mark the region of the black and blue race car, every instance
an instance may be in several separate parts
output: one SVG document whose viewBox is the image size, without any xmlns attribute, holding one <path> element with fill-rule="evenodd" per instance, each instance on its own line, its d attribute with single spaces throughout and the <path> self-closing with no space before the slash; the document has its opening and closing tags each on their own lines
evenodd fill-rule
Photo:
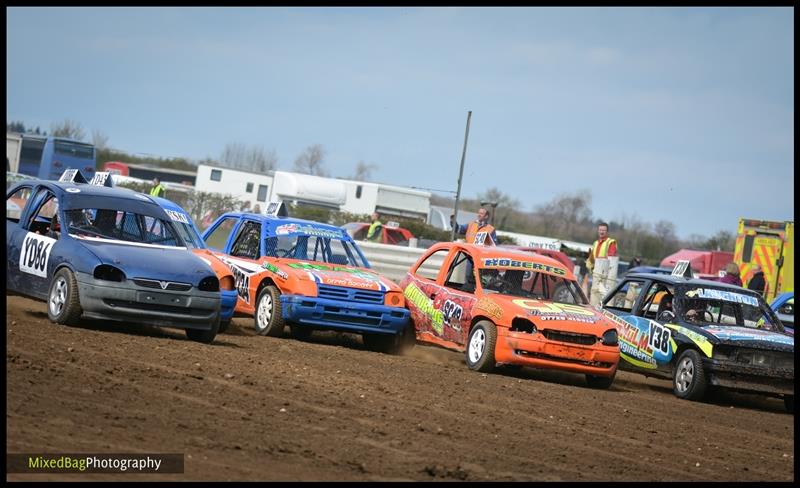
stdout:
<svg viewBox="0 0 800 488">
<path fill-rule="evenodd" d="M 220 283 L 214 271 L 203 259 L 188 251 L 183 234 L 173 221 L 175 217 L 146 195 L 125 189 L 91 185 L 73 171 L 70 181 L 29 180 L 15 184 L 7 190 L 7 291 L 47 301 L 47 315 L 54 323 L 71 324 L 83 317 L 126 321 L 135 323 L 184 329 L 191 340 L 209 343 L 216 337 L 220 322 Z"/>
<path fill-rule="evenodd" d="M 700 400 L 710 386 L 783 397 L 787 410 L 794 411 L 794 337 L 786 332 L 781 322 L 759 293 L 736 286 L 713 281 L 652 273 L 628 273 L 620 284 L 605 297 L 602 304 L 603 313 L 617 324 L 620 348 L 619 368 L 673 381 L 673 391 L 680 399 Z"/>
</svg>

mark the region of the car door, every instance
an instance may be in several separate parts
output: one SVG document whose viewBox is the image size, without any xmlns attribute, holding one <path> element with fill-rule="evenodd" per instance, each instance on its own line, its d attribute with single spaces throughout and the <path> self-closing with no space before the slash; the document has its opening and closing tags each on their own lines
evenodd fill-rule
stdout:
<svg viewBox="0 0 800 488">
<path fill-rule="evenodd" d="M 443 284 L 438 289 L 433 299 L 433 308 L 441 312 L 443 320 L 440 328 L 437 332 L 445 340 L 451 342 L 460 347 L 464 347 L 472 318 L 471 313 L 473 307 L 476 302 L 475 292 L 477 280 L 475 275 L 474 258 L 465 250 L 459 250 L 454 253 L 449 261 Z"/>
<path fill-rule="evenodd" d="M 258 261 L 262 255 L 262 223 L 257 221 L 243 218 L 232 235 L 233 237 L 226 248 L 226 257 L 225 261 L 230 267 L 234 277 L 235 285 L 240 301 L 244 302 L 244 308 L 249 311 L 257 297 L 253 296 L 250 286 L 250 279 L 260 271 Z"/>
<path fill-rule="evenodd" d="M 441 312 L 433 308 L 433 301 L 441 287 L 440 276 L 444 276 L 445 265 L 449 262 L 450 248 L 443 248 L 432 251 L 420 261 L 419 266 L 411 269 L 401 283 L 409 310 L 417 332 L 417 337 L 421 340 L 426 340 L 435 335 L 435 331 L 443 322 L 443 316 Z"/>
<path fill-rule="evenodd" d="M 25 237 L 26 231 L 22 229 L 21 220 L 25 215 L 30 203 L 33 190 L 33 185 L 23 185 L 18 188 L 11 194 L 7 196 L 7 229 L 6 233 L 7 245 L 7 288 L 20 292 L 19 285 L 21 272 L 19 268 L 19 262 L 21 254 L 21 247 Z"/>
<path fill-rule="evenodd" d="M 59 211 L 57 198 L 48 188 L 39 186 L 36 190 L 33 197 L 29 201 L 17 227 L 11 236 L 12 244 L 8 253 L 16 256 L 16 265 L 8 271 L 13 269 L 14 275 L 9 277 L 12 289 L 40 298 L 46 297 L 51 278 L 50 265 L 50 257 L 59 241 L 50 230 Z"/>
</svg>

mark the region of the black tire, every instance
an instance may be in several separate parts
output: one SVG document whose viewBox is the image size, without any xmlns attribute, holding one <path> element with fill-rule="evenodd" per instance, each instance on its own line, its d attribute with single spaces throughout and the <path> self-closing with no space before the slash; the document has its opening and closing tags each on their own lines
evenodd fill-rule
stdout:
<svg viewBox="0 0 800 488">
<path fill-rule="evenodd" d="M 599 389 L 606 389 L 610 388 L 614 381 L 616 372 L 614 374 L 608 377 L 586 374 L 586 380 L 587 384 L 590 388 Z"/>
<path fill-rule="evenodd" d="M 470 332 L 465 353 L 467 366 L 472 370 L 483 372 L 489 372 L 493 371 L 496 365 L 495 354 L 495 349 L 497 338 L 497 332 L 496 327 L 491 321 L 483 320 L 475 324 Z"/>
<path fill-rule="evenodd" d="M 784 398 L 784 402 L 786 410 L 790 413 L 794 414 L 794 395 L 785 395 Z"/>
<path fill-rule="evenodd" d="M 298 340 L 304 341 L 309 339 L 313 333 L 313 329 L 311 327 L 299 325 L 291 325 L 290 330 L 292 337 Z"/>
<path fill-rule="evenodd" d="M 67 325 L 76 323 L 82 315 L 82 310 L 80 305 L 78 285 L 74 274 L 67 268 L 61 268 L 55 275 L 52 280 L 48 291 L 47 306 L 48 317 L 52 321 L 58 324 L 65 324 Z"/>
<path fill-rule="evenodd" d="M 398 336 L 385 334 L 363 334 L 362 338 L 365 347 L 371 351 L 385 353 L 389 354 L 394 352 L 397 350 L 398 340 Z"/>
<path fill-rule="evenodd" d="M 278 337 L 282 335 L 285 324 L 282 315 L 282 310 L 280 300 L 280 292 L 274 285 L 268 285 L 259 292 L 256 304 L 254 316 L 254 325 L 256 332 L 260 335 L 265 335 L 274 337 Z"/>
<path fill-rule="evenodd" d="M 394 354 L 404 354 L 409 352 L 416 346 L 416 330 L 413 321 L 409 318 L 409 322 L 397 338 L 397 346 L 394 351 L 391 352 Z"/>
<path fill-rule="evenodd" d="M 707 386 L 707 381 L 700 354 L 695 349 L 686 349 L 678 358 L 674 364 L 673 369 L 673 390 L 675 395 L 680 398 L 690 400 L 699 400 L 703 398 L 705 394 Z"/>
<path fill-rule="evenodd" d="M 191 329 L 185 329 L 185 331 L 187 338 L 193 341 L 208 344 L 212 343 L 216 336 L 219 331 L 220 323 L 219 317 L 217 317 L 213 324 L 211 329 L 207 330 Z"/>
<path fill-rule="evenodd" d="M 232 319 L 227 319 L 229 320 L 222 320 L 220 321 L 218 333 L 225 333 L 230 325 Z"/>
</svg>

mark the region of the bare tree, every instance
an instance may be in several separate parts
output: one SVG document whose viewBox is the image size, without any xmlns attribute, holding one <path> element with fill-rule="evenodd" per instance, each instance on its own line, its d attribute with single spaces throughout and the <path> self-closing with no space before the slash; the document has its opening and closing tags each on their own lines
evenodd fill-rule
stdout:
<svg viewBox="0 0 800 488">
<path fill-rule="evenodd" d="M 81 141 L 85 140 L 86 134 L 82 126 L 79 122 L 68 119 L 63 120 L 65 121 L 51 124 L 51 135 L 57 137 L 63 137 Z"/>
<path fill-rule="evenodd" d="M 98 150 L 102 150 L 108 148 L 108 143 L 109 137 L 100 130 L 96 129 L 92 131 L 92 136 L 93 144 Z"/>
<path fill-rule="evenodd" d="M 262 146 L 248 147 L 246 144 L 238 142 L 227 143 L 221 155 L 221 164 L 235 169 L 239 169 L 261 173 L 276 169 L 278 158 L 274 148 L 266 152 Z"/>
<path fill-rule="evenodd" d="M 321 176 L 328 176 L 323 166 L 323 161 L 325 153 L 324 147 L 319 144 L 315 144 L 306 148 L 294 161 L 294 169 L 296 172 Z"/>
<path fill-rule="evenodd" d="M 575 227 L 585 227 L 592 217 L 591 204 L 592 196 L 589 190 L 584 189 L 572 194 L 560 194 L 550 202 L 539 206 L 534 210 L 534 217 L 541 224 L 546 235 L 560 236 L 567 235 L 574 235 Z"/>
<path fill-rule="evenodd" d="M 359 161 L 356 167 L 355 174 L 350 178 L 358 181 L 369 181 L 371 178 L 372 171 L 380 167 L 376 164 L 372 163 L 366 163 L 363 161 Z"/>
<path fill-rule="evenodd" d="M 509 217 L 513 211 L 521 206 L 520 201 L 504 193 L 494 186 L 483 193 L 479 193 L 478 198 L 480 202 L 491 202 L 496 203 L 495 213 L 493 221 L 495 227 L 500 228 L 505 228 L 507 222 Z"/>
</svg>

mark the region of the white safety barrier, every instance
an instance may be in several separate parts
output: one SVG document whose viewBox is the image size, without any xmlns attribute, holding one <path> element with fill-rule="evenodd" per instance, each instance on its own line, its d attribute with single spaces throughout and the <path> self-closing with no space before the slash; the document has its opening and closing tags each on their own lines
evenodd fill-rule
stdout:
<svg viewBox="0 0 800 488">
<path fill-rule="evenodd" d="M 411 267 L 427 249 L 418 248 L 359 241 L 358 244 L 373 269 L 379 273 L 397 283 L 401 281 Z M 429 277 L 436 274 L 441 267 L 445 253 L 439 253 L 426 262 L 420 270 L 424 275 L 427 271 Z"/>
</svg>

